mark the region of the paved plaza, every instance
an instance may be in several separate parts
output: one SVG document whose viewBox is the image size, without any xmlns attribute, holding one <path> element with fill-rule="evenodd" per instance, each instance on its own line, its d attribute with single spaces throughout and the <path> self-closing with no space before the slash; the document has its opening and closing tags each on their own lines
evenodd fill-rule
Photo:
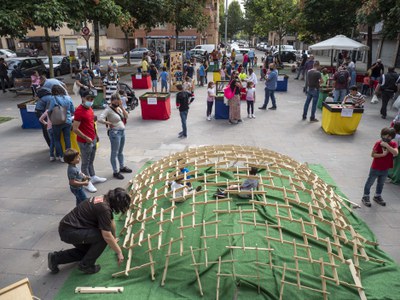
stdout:
<svg viewBox="0 0 400 300">
<path fill-rule="evenodd" d="M 328 136 L 321 128 L 321 122 L 313 123 L 301 120 L 305 95 L 301 92 L 304 81 L 294 80 L 294 75 L 289 76 L 288 92 L 276 92 L 278 109 L 274 111 L 261 111 L 256 108 L 262 104 L 264 97 L 264 83 L 258 83 L 256 90 L 255 119 L 247 119 L 246 106 L 242 101 L 242 112 L 243 124 L 229 125 L 227 120 L 206 121 L 206 86 L 195 90 L 196 99 L 191 106 L 188 118 L 188 139 L 178 139 L 178 133 L 181 129 L 179 113 L 175 106 L 175 94 L 171 95 L 172 115 L 168 121 L 142 121 L 139 107 L 132 112 L 127 123 L 125 153 L 126 165 L 136 172 L 147 161 L 156 160 L 175 152 L 184 150 L 188 147 L 217 144 L 232 144 L 262 147 L 287 155 L 298 161 L 323 165 L 349 199 L 360 204 L 364 185 L 371 163 L 371 150 L 374 143 L 379 137 L 381 128 L 388 126 L 396 112 L 390 109 L 387 120 L 381 119 L 379 112 L 380 104 L 372 104 L 368 101 L 360 124 L 356 133 L 350 136 Z M 70 247 L 59 240 L 57 228 L 59 220 L 75 206 L 75 196 L 69 191 L 66 173 L 67 165 L 59 162 L 49 162 L 48 149 L 40 130 L 21 128 L 21 120 L 17 104 L 26 100 L 30 96 L 17 96 L 10 92 L 0 95 L 0 116 L 11 116 L 13 120 L 0 124 L 0 139 L 1 143 L 0 162 L 1 173 L 0 192 L 0 288 L 28 276 L 32 285 L 34 294 L 42 299 L 52 299 L 64 282 L 74 265 L 62 266 L 60 274 L 52 275 L 47 269 L 47 252 Z M 382 194 L 388 206 L 382 207 L 373 202 L 371 208 L 362 207 L 354 212 L 364 219 L 376 235 L 382 249 L 388 252 L 396 261 L 400 262 L 400 234 L 400 186 L 387 183 Z M 109 178 L 107 182 L 96 185 L 100 194 L 119 186 L 124 187 L 131 177 L 127 176 L 124 180 L 113 179 L 109 158 L 110 146 L 105 127 L 99 125 L 100 144 L 95 162 L 96 175 Z M 124 75 L 121 80 L 130 84 L 130 75 Z M 80 103 L 80 97 L 72 96 L 76 106 Z M 135 90 L 137 97 L 145 90 Z M 319 110 L 316 117 L 321 121 L 321 114 Z M 96 115 L 100 114 L 102 110 L 95 110 Z"/>
</svg>

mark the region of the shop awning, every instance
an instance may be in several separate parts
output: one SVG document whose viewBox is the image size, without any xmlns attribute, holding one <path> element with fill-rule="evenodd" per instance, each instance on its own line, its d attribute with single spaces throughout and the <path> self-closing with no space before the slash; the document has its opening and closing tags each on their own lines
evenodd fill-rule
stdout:
<svg viewBox="0 0 400 300">
<path fill-rule="evenodd" d="M 149 39 L 169 39 L 173 37 L 169 36 L 147 36 L 144 38 Z"/>
</svg>

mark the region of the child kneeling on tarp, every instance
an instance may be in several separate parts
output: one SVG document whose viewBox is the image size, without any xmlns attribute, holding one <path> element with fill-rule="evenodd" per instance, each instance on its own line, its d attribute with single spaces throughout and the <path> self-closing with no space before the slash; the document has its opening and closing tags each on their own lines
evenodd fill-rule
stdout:
<svg viewBox="0 0 400 300">
<path fill-rule="evenodd" d="M 258 189 L 259 183 L 258 179 L 248 178 L 244 180 L 242 184 L 238 185 L 231 185 L 226 189 L 231 190 L 236 190 L 240 188 L 240 191 L 245 191 L 247 192 L 242 194 L 239 191 L 239 197 L 242 198 L 251 198 L 251 193 L 250 195 L 247 191 L 256 190 Z M 226 197 L 226 193 L 224 189 L 218 187 L 217 192 L 214 196 L 218 198 L 222 198 Z M 258 169 L 255 167 L 251 167 L 249 174 L 253 176 L 257 175 Z"/>
</svg>

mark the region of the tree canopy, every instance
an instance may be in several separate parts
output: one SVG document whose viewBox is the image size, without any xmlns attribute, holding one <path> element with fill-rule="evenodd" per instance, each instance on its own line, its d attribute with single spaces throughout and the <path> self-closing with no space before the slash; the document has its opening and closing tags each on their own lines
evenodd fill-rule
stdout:
<svg viewBox="0 0 400 300">
<path fill-rule="evenodd" d="M 243 28 L 244 22 L 244 17 L 240 5 L 238 1 L 234 0 L 235 1 L 232 1 L 228 7 L 228 25 L 227 34 L 229 38 L 234 38 L 234 36 L 240 32 Z"/>
</svg>

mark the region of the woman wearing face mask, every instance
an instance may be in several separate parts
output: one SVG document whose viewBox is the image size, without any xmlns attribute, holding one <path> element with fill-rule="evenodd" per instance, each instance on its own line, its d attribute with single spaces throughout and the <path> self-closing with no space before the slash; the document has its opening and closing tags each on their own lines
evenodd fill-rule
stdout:
<svg viewBox="0 0 400 300">
<path fill-rule="evenodd" d="M 239 73 L 235 70 L 232 74 L 232 78 L 230 82 L 230 87 L 233 92 L 234 92 L 234 96 L 233 98 L 229 100 L 229 123 L 232 124 L 237 124 L 242 122 L 241 116 L 240 113 L 240 94 L 241 90 L 243 87 L 239 78 Z"/>
<path fill-rule="evenodd" d="M 92 83 L 92 78 L 89 73 L 89 70 L 87 66 L 83 66 L 82 72 L 77 75 L 76 78 L 76 84 L 80 87 L 80 91 L 79 92 L 81 97 L 84 97 L 82 96 L 84 92 L 92 88 L 94 88 L 94 86 Z"/>
<path fill-rule="evenodd" d="M 112 69 L 111 69 L 106 76 L 103 81 L 103 90 L 104 102 L 108 104 L 110 104 L 110 100 L 112 95 L 117 92 L 118 85 L 119 79 L 119 75 Z"/>
<path fill-rule="evenodd" d="M 108 129 L 108 135 L 110 140 L 111 146 L 111 154 L 110 159 L 113 170 L 113 177 L 117 179 L 124 179 L 124 176 L 120 173 L 130 173 L 133 171 L 124 165 L 124 157 L 123 152 L 125 141 L 125 124 L 128 117 L 128 113 L 123 106 L 119 94 L 115 93 L 116 94 L 111 95 L 110 101 L 110 105 L 105 108 L 98 119 L 98 122 L 106 125 Z"/>
</svg>

